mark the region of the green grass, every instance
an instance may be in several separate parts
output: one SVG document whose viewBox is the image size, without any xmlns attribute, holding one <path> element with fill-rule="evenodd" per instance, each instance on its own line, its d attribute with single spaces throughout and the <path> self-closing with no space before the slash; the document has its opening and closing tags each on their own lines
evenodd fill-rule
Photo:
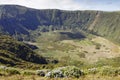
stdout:
<svg viewBox="0 0 120 80">
<path fill-rule="evenodd" d="M 53 70 L 48 70 L 48 72 L 51 71 L 55 71 L 57 69 L 57 70 L 60 69 L 67 75 L 69 74 L 69 77 L 65 78 L 56 78 L 42 77 L 37 74 L 37 70 L 25 70 L 17 68 L 13 68 L 9 67 L 3 68 L 0 67 L 0 77 L 1 77 L 0 79 L 3 80 L 14 80 L 12 79 L 17 80 L 39 80 L 41 79 L 46 80 L 50 79 L 48 80 L 55 80 L 53 79 L 60 80 L 67 80 L 65 79 L 72 80 L 94 80 L 92 79 L 97 80 L 119 80 L 120 78 L 120 68 L 116 67 L 106 66 L 96 68 L 92 68 L 84 69 L 82 70 L 81 68 L 77 67 L 67 66 L 69 67 L 63 68 L 63 69 L 59 67 L 59 68 L 51 69 Z M 81 69 L 83 74 L 84 73 L 83 75 L 82 75 L 78 73 L 81 72 Z M 80 76 L 81 77 L 77 78 L 71 76 L 77 76 L 75 77 L 79 76 L 80 75 Z M 70 74 L 74 72 L 77 74 Z M 43 71 L 45 71 L 44 69 Z"/>
<path fill-rule="evenodd" d="M 45 61 L 47 63 L 45 59 L 46 58 L 44 58 L 41 56 L 35 53 L 32 49 L 32 48 L 29 47 L 29 46 L 22 42 L 16 40 L 9 36 L 5 35 L 0 35 L 0 44 L 1 42 L 0 47 L 0 56 L 1 54 L 0 58 L 0 62 L 1 64 L 5 64 L 9 66 L 16 66 L 22 64 L 27 65 L 25 64 L 30 63 L 34 62 L 32 63 L 38 63 L 36 62 L 40 63 Z"/>
<path fill-rule="evenodd" d="M 102 48 L 106 48 L 100 45 L 104 45 L 97 42 L 92 41 L 92 38 L 96 38 L 92 35 L 85 34 L 87 38 L 81 39 L 71 39 L 67 36 L 68 37 L 62 37 L 64 36 L 60 34 L 60 31 L 55 31 L 57 32 L 50 32 L 42 33 L 41 36 L 37 38 L 37 42 L 36 43 L 38 47 L 38 50 L 37 48 L 36 53 L 40 54 L 45 57 L 51 57 L 55 59 L 59 60 L 60 63 L 64 65 L 65 62 L 67 66 L 68 65 L 73 65 L 82 66 L 87 64 L 91 60 L 87 59 L 88 57 L 96 54 L 101 51 L 102 51 Z M 95 60 L 100 59 L 95 57 Z"/>
</svg>

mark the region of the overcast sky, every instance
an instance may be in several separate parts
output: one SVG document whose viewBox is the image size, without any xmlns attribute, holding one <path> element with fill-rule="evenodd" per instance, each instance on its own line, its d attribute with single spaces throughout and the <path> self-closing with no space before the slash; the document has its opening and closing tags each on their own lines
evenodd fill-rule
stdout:
<svg viewBox="0 0 120 80">
<path fill-rule="evenodd" d="M 40 9 L 56 9 L 71 10 L 97 10 L 110 11 L 114 11 L 119 10 L 120 12 L 120 0 L 0 0 L 0 5 L 3 4 L 14 4 L 21 5 L 33 8 Z"/>
</svg>

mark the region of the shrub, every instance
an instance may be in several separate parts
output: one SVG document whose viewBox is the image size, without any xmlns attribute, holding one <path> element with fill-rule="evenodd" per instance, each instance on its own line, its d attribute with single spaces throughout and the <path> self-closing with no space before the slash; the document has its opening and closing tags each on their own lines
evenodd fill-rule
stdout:
<svg viewBox="0 0 120 80">
<path fill-rule="evenodd" d="M 6 70 L 8 68 L 5 66 L 0 66 L 0 71 Z"/>
<path fill-rule="evenodd" d="M 101 44 L 97 43 L 95 45 L 97 46 L 94 48 L 99 49 L 101 48 Z"/>
<path fill-rule="evenodd" d="M 7 71 L 6 72 L 10 75 L 20 74 L 20 72 L 16 69 L 9 68 L 5 70 Z"/>
<path fill-rule="evenodd" d="M 78 68 L 74 66 L 68 66 L 66 67 L 60 67 L 53 70 L 49 72 L 44 76 L 48 77 L 52 77 L 50 78 L 59 77 L 59 78 L 66 77 L 71 77 L 78 78 L 83 75 L 83 72 Z"/>
<path fill-rule="evenodd" d="M 89 71 L 86 73 L 91 74 L 97 74 L 99 72 L 98 69 L 99 68 L 92 68 L 87 70 Z"/>
<path fill-rule="evenodd" d="M 102 68 L 100 72 L 101 75 L 111 76 L 115 76 L 120 75 L 120 68 L 114 68 L 107 66 L 106 66 Z"/>
<path fill-rule="evenodd" d="M 74 67 L 67 67 L 63 69 L 64 75 L 68 77 L 74 77 L 78 78 L 83 75 L 83 73 L 79 68 L 72 66 Z"/>
<path fill-rule="evenodd" d="M 58 78 L 59 77 L 60 78 L 64 77 L 63 72 L 60 70 L 54 70 L 50 72 L 49 72 L 45 75 L 46 77 L 55 78 L 55 77 Z"/>
<path fill-rule="evenodd" d="M 86 56 L 84 52 L 82 52 L 77 55 L 81 58 L 85 58 L 85 56 Z"/>
<path fill-rule="evenodd" d="M 37 70 L 36 74 L 40 76 L 45 76 L 46 73 L 50 71 L 48 70 Z"/>
<path fill-rule="evenodd" d="M 31 71 L 24 71 L 23 74 L 26 75 L 35 75 L 35 72 Z"/>
</svg>

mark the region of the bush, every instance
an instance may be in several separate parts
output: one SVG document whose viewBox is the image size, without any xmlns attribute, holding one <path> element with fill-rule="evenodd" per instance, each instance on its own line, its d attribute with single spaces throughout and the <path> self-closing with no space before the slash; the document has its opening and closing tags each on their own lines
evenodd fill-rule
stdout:
<svg viewBox="0 0 120 80">
<path fill-rule="evenodd" d="M 55 78 L 55 77 L 58 78 L 59 77 L 60 78 L 64 77 L 63 72 L 59 70 L 56 70 L 49 72 L 45 75 L 46 77 Z"/>
<path fill-rule="evenodd" d="M 35 72 L 31 71 L 24 71 L 23 74 L 26 75 L 35 75 Z"/>
<path fill-rule="evenodd" d="M 104 76 L 104 75 L 107 76 L 115 76 L 120 75 L 120 68 L 114 68 L 107 66 L 106 66 L 102 68 L 100 72 L 100 74 Z"/>
<path fill-rule="evenodd" d="M 49 72 L 49 70 L 37 70 L 36 74 L 40 76 L 44 77 L 47 72 Z"/>
<path fill-rule="evenodd" d="M 77 55 L 81 58 L 85 58 L 86 54 L 85 56 L 85 52 L 82 52 Z"/>
<path fill-rule="evenodd" d="M 8 68 L 5 66 L 0 66 L 0 71 L 6 70 Z"/>
<path fill-rule="evenodd" d="M 78 68 L 74 66 L 66 66 L 68 67 L 63 67 L 57 68 L 49 72 L 44 76 L 48 77 L 52 77 L 50 78 L 59 77 L 59 78 L 66 77 L 71 77 L 78 78 L 83 75 L 83 72 Z"/>
<path fill-rule="evenodd" d="M 99 68 L 92 68 L 87 70 L 89 71 L 86 73 L 91 74 L 97 74 L 99 72 L 98 69 Z"/>
<path fill-rule="evenodd" d="M 20 72 L 16 69 L 14 69 L 10 68 L 12 69 L 9 68 L 5 70 L 7 71 L 6 72 L 10 75 L 20 74 Z"/>
<path fill-rule="evenodd" d="M 83 75 L 83 71 L 82 73 L 81 70 L 78 68 L 73 66 L 74 67 L 68 67 L 63 69 L 64 73 L 65 76 L 70 77 L 74 77 L 78 78 Z"/>
<path fill-rule="evenodd" d="M 95 45 L 97 46 L 94 48 L 99 49 L 101 48 L 101 44 L 97 43 Z"/>
</svg>

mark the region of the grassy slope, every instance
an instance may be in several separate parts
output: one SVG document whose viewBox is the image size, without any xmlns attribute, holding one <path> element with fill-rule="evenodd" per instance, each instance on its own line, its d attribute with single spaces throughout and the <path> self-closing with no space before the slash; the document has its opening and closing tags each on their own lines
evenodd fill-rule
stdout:
<svg viewBox="0 0 120 80">
<path fill-rule="evenodd" d="M 5 69 L 0 66 L 1 67 L 0 72 L 0 80 L 13 80 L 11 79 L 18 80 L 118 80 L 120 79 L 120 75 L 119 72 L 120 68 L 118 68 L 107 66 L 95 68 L 88 69 L 84 69 L 82 70 L 85 74 L 79 77 L 80 78 L 71 77 L 59 78 L 55 78 L 43 77 L 39 75 L 37 75 L 37 70 L 29 70 L 14 68 L 8 67 Z"/>
<path fill-rule="evenodd" d="M 101 36 L 105 37 L 110 40 L 116 42 L 114 43 L 119 43 L 120 39 L 119 37 L 120 31 L 119 30 L 120 26 L 119 28 L 120 23 L 118 22 L 120 22 L 120 18 L 118 17 L 120 17 L 120 13 L 118 12 L 101 12 L 100 14 L 99 12 L 99 17 L 97 17 L 97 20 L 95 24 L 94 22 L 94 25 L 92 29 L 90 30 L 93 32 Z M 89 29 L 89 26 L 88 27 Z"/>
<path fill-rule="evenodd" d="M 93 63 L 99 61 L 100 59 L 109 58 L 113 58 L 119 56 L 120 52 L 120 50 L 119 46 L 118 46 L 111 42 L 106 39 L 105 39 L 101 37 L 97 37 L 97 36 L 92 37 L 92 39 L 88 38 L 78 39 L 69 39 L 71 38 L 65 35 L 64 36 L 62 35 L 58 32 L 45 32 L 47 33 L 42 33 L 40 37 L 37 40 L 36 46 L 37 45 L 39 49 L 37 50 L 36 51 L 46 57 L 51 57 L 59 60 L 64 63 L 71 65 L 81 66 L 83 64 Z"/>
<path fill-rule="evenodd" d="M 30 48 L 25 44 L 14 39 L 8 36 L 4 35 L 0 35 L 0 44 L 1 42 L 0 47 L 0 56 L 1 54 L 0 59 L 0 63 L 4 64 L 13 65 L 11 66 L 18 65 L 24 63 L 30 62 L 39 63 L 46 63 L 46 62 L 45 58 L 44 58 L 37 54 Z"/>
<path fill-rule="evenodd" d="M 47 26 L 51 26 L 54 29 L 67 29 L 67 30 L 71 29 L 75 29 L 79 30 L 82 29 L 88 32 L 89 30 L 93 32 L 91 33 L 99 34 L 97 35 L 103 36 L 117 43 L 119 43 L 120 39 L 119 37 L 120 31 L 119 32 L 120 13 L 118 12 L 109 12 L 91 11 L 72 11 L 54 10 L 42 10 L 30 9 L 22 6 L 12 5 L 4 5 L 0 6 L 0 25 L 2 29 L 3 27 L 2 31 L 8 32 L 10 34 L 16 35 L 16 33 L 20 33 L 19 36 L 20 38 L 21 34 L 25 34 L 28 35 L 29 33 L 29 31 L 34 30 L 38 28 L 38 26 L 45 26 L 46 29 L 51 28 Z M 12 27 L 12 31 L 11 29 Z"/>
<path fill-rule="evenodd" d="M 119 57 L 117 58 L 113 58 L 120 55 L 120 47 L 116 45 L 105 39 L 101 37 L 97 37 L 90 39 L 78 39 L 76 40 L 72 38 L 75 38 L 74 35 L 72 37 L 63 33 L 64 34 L 60 34 L 60 32 L 49 32 L 47 33 L 42 33 L 40 37 L 39 37 L 37 41 L 37 46 L 40 48 L 36 51 L 46 57 L 49 57 L 57 59 L 61 61 L 63 66 L 64 65 L 74 65 L 78 66 L 85 65 L 84 67 L 88 67 L 88 62 L 91 63 L 96 62 L 96 64 L 93 64 L 89 67 L 95 67 L 104 66 L 106 65 L 118 67 L 120 66 L 119 61 Z M 23 17 L 22 15 L 21 19 L 24 17 L 25 21 L 21 22 L 26 22 L 30 20 L 37 19 L 35 18 L 39 19 L 41 23 L 41 25 L 45 25 L 45 27 L 51 25 L 53 26 L 51 27 L 56 27 L 61 29 L 61 26 L 65 26 L 65 28 L 69 30 L 77 28 L 75 29 L 79 30 L 82 29 L 86 31 L 90 31 L 91 32 L 107 38 L 115 42 L 119 42 L 119 19 L 120 15 L 119 12 L 110 12 L 112 13 L 105 12 L 101 12 L 100 11 L 99 16 L 96 11 L 83 11 L 85 12 L 79 11 L 74 11 L 76 12 L 69 11 L 49 10 L 44 10 L 39 13 L 38 13 L 36 18 L 36 13 L 35 15 L 34 13 L 34 18 L 30 19 L 26 18 L 29 16 L 24 16 L 26 15 L 32 15 L 34 11 L 29 13 L 28 11 Z M 1 63 L 13 65 L 19 64 L 18 66 L 22 64 L 24 65 L 25 64 L 30 67 L 37 64 L 34 64 L 30 65 L 32 61 L 33 62 L 40 61 L 36 63 L 38 63 L 45 60 L 43 57 L 39 57 L 28 47 L 26 45 L 11 38 L 6 36 L 2 36 L 1 35 L 0 40 L 2 44 L 0 44 L 0 56 L 1 54 L 0 59 Z M 98 80 L 98 78 L 102 80 L 105 79 L 113 79 L 113 77 L 104 77 L 105 76 L 96 77 L 90 76 L 92 75 L 88 76 L 82 79 L 82 80 L 87 79 L 91 79 L 91 80 L 95 79 Z M 31 24 L 28 23 L 23 25 L 29 26 L 31 27 L 28 28 L 31 29 L 40 25 L 33 22 L 33 24 L 31 21 Z M 19 76 L 20 79 L 24 79 L 22 78 L 28 79 L 32 78 L 33 79 L 37 78 L 38 79 L 47 79 L 45 78 L 41 78 L 37 76 L 33 77 L 29 76 L 27 77 Z M 10 78 L 14 78 L 19 79 L 15 76 L 11 76 L 13 77 L 7 77 L 7 79 Z M 3 25 L 6 26 L 13 26 L 11 25 L 13 24 L 9 25 L 9 21 L 4 23 L 8 23 L 8 25 Z M 20 18 L 13 16 L 17 19 L 19 21 Z M 117 80 L 119 80 L 119 77 L 114 77 Z M 22 27 L 24 27 L 21 23 L 22 29 L 26 29 Z M 16 23 L 14 26 L 18 26 Z M 20 13 L 23 15 L 25 13 Z M 52 12 L 54 14 L 51 16 Z M 102 59 L 104 58 L 109 58 L 107 59 Z M 40 65 L 38 65 L 39 69 Z M 29 25 L 33 25 L 34 26 L 31 26 Z M 14 30 L 13 32 L 10 33 L 14 33 Z M 19 30 L 19 28 L 16 29 Z M 45 67 L 44 64 L 43 67 Z M 5 79 L 5 77 L 2 78 Z M 9 15 L 8 18 L 10 17 Z M 17 31 L 20 32 L 22 31 Z"/>
</svg>

